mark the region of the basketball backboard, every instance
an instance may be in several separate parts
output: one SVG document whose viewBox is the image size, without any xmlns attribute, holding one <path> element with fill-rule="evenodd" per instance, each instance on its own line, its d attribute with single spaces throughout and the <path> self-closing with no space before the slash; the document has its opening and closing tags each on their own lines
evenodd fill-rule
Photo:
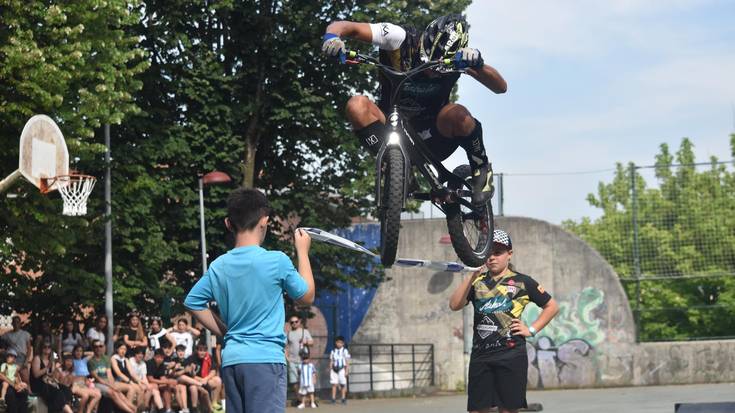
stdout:
<svg viewBox="0 0 735 413">
<path fill-rule="evenodd" d="M 69 156 L 67 148 L 62 132 L 53 120 L 45 115 L 35 115 L 26 123 L 21 134 L 20 141 L 19 170 L 23 177 L 40 189 L 42 185 L 41 178 L 50 178 L 69 174 Z M 47 190 L 57 190 L 60 182 L 56 180 Z"/>
</svg>

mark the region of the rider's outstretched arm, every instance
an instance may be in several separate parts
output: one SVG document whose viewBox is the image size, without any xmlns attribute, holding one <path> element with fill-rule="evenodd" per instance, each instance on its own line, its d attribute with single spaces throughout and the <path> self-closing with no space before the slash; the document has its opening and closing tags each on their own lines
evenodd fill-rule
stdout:
<svg viewBox="0 0 735 413">
<path fill-rule="evenodd" d="M 499 94 L 507 92 L 507 83 L 497 70 L 491 66 L 485 64 L 481 67 L 477 68 L 471 68 L 467 69 L 467 73 L 481 83 L 486 87 L 494 92 Z"/>
<path fill-rule="evenodd" d="M 370 43 L 373 37 L 371 28 L 369 23 L 364 23 L 348 21 L 336 21 L 329 24 L 326 30 L 326 33 L 334 34 L 340 37 L 344 37 Z"/>
</svg>

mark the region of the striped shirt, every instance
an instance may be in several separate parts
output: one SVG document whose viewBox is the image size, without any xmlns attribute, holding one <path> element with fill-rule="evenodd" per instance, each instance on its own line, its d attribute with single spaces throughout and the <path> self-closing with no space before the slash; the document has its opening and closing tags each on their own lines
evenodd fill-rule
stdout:
<svg viewBox="0 0 735 413">
<path fill-rule="evenodd" d="M 306 388 L 314 386 L 313 375 L 315 372 L 314 364 L 310 363 L 302 363 L 300 369 L 300 385 L 302 388 Z"/>
<path fill-rule="evenodd" d="M 333 367 L 337 368 L 341 368 L 345 367 L 347 360 L 351 357 L 348 350 L 344 348 L 334 348 L 330 354 L 330 358 L 333 363 Z"/>
</svg>

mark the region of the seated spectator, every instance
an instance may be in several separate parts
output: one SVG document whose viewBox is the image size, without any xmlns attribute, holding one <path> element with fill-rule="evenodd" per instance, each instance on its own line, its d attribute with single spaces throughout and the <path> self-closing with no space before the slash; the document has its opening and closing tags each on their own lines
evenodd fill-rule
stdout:
<svg viewBox="0 0 735 413">
<path fill-rule="evenodd" d="M 176 328 L 171 330 L 170 334 L 175 340 L 175 345 L 184 345 L 186 350 L 185 353 L 185 357 L 189 357 L 192 353 L 195 338 L 199 337 L 201 333 L 199 330 L 189 326 L 188 321 L 184 318 L 180 318 L 176 324 Z"/>
<path fill-rule="evenodd" d="M 105 315 L 100 315 L 96 317 L 94 326 L 90 327 L 87 331 L 86 335 L 89 346 L 91 351 L 95 351 L 93 344 L 94 339 L 100 342 L 106 346 L 106 335 L 108 320 Z"/>
<path fill-rule="evenodd" d="M 127 347 L 125 343 L 119 340 L 115 347 L 115 354 L 113 354 L 111 364 L 112 374 L 115 380 L 115 388 L 125 394 L 130 402 L 134 405 L 142 398 L 141 389 L 133 378 L 128 368 L 128 360 L 126 357 L 127 351 Z"/>
<path fill-rule="evenodd" d="M 158 385 L 149 382 L 147 378 L 147 366 L 144 360 L 145 352 L 144 348 L 137 348 L 134 353 L 134 356 L 128 360 L 128 368 L 134 380 L 137 382 L 141 389 L 142 393 L 142 401 L 139 405 L 144 411 L 148 411 L 152 400 L 159 412 L 164 407 Z"/>
<path fill-rule="evenodd" d="M 172 337 L 167 329 L 163 328 L 161 318 L 159 317 L 152 317 L 150 324 L 150 331 L 148 337 L 149 348 L 154 352 L 160 348 L 166 343 L 174 343 L 175 339 Z"/>
<path fill-rule="evenodd" d="M 101 392 L 97 389 L 88 385 L 86 376 L 79 376 L 75 374 L 75 360 L 71 354 L 65 354 L 62 358 L 62 362 L 60 383 L 70 389 L 71 393 L 77 397 L 79 402 L 79 413 L 91 413 L 96 410 L 98 404 L 101 399 Z M 79 344 L 76 348 L 83 349 Z"/>
<path fill-rule="evenodd" d="M 214 406 L 211 406 L 211 401 L 218 394 L 222 383 L 216 372 L 212 367 L 212 359 L 207 350 L 207 344 L 203 342 L 199 342 L 196 347 L 196 352 L 190 356 L 185 360 L 184 364 L 190 373 L 195 384 L 189 384 L 192 408 L 197 409 L 200 397 L 201 399 L 204 411 L 209 412 L 214 407 L 218 411 L 220 407 L 218 403 Z"/>
<path fill-rule="evenodd" d="M 56 412 L 72 413 L 71 404 L 71 392 L 59 385 L 57 375 L 59 365 L 52 350 L 52 343 L 49 341 L 42 341 L 32 361 L 30 385 L 32 392 L 43 400 L 48 407 L 49 411 Z"/>
<path fill-rule="evenodd" d="M 183 393 L 187 395 L 187 389 L 192 385 L 197 385 L 198 382 L 193 378 L 193 366 L 187 366 L 186 363 L 187 358 L 185 356 L 186 347 L 183 345 L 177 345 L 176 350 L 171 359 L 173 363 L 170 373 L 170 377 L 176 379 L 178 384 L 184 389 Z"/>
<path fill-rule="evenodd" d="M 57 335 L 53 332 L 50 321 L 43 320 L 40 325 L 38 332 L 34 337 L 34 341 L 33 345 L 34 349 L 38 349 L 45 342 L 51 343 L 53 352 L 58 350 Z M 57 357 L 60 357 L 60 354 L 57 354 Z"/>
<path fill-rule="evenodd" d="M 74 368 L 74 372 L 75 376 L 87 378 L 91 375 L 90 374 L 87 365 L 88 361 L 92 356 L 92 354 L 86 353 L 84 352 L 84 348 L 80 345 L 76 345 L 72 351 L 72 359 Z"/>
<path fill-rule="evenodd" d="M 146 371 L 147 369 L 147 378 L 150 383 L 157 385 L 163 399 L 163 403 L 165 408 L 165 413 L 172 413 L 171 404 L 172 406 L 172 393 L 176 393 L 177 402 L 181 405 L 182 408 L 186 407 L 186 388 L 178 385 L 176 379 L 169 377 L 168 369 L 165 360 L 166 357 L 162 349 L 159 349 L 154 352 L 153 358 L 147 362 Z"/>
<path fill-rule="evenodd" d="M 13 329 L 0 336 L 7 346 L 8 350 L 14 350 L 17 355 L 16 360 L 21 378 L 25 384 L 30 384 L 30 367 L 33 356 L 33 342 L 31 334 L 21 328 L 21 320 L 19 316 L 13 316 L 12 321 L 12 325 Z"/>
<path fill-rule="evenodd" d="M 28 385 L 21 379 L 16 362 L 17 355 L 14 349 L 6 350 L 4 361 L 0 366 L 0 381 L 2 384 L 2 399 L 5 400 L 7 413 L 27 413 Z"/>
<path fill-rule="evenodd" d="M 88 359 L 88 369 L 95 382 L 94 385 L 101 393 L 103 397 L 108 398 L 119 408 L 127 413 L 136 413 L 136 408 L 125 396 L 125 395 L 116 389 L 114 380 L 112 374 L 110 359 L 105 354 L 105 344 L 97 340 L 93 340 L 94 355 Z"/>
<path fill-rule="evenodd" d="M 67 320 L 64 324 L 61 332 L 57 338 L 56 342 L 58 355 L 60 356 L 64 354 L 71 354 L 75 346 L 80 345 L 85 346 L 86 344 L 83 336 L 79 331 L 77 321 Z"/>
<path fill-rule="evenodd" d="M 121 328 L 119 336 L 122 342 L 126 343 L 128 353 L 125 355 L 128 357 L 132 357 L 135 349 L 140 348 L 146 349 L 148 346 L 148 340 L 140 320 L 140 314 L 136 311 L 134 311 L 129 314 L 128 323 Z"/>
</svg>

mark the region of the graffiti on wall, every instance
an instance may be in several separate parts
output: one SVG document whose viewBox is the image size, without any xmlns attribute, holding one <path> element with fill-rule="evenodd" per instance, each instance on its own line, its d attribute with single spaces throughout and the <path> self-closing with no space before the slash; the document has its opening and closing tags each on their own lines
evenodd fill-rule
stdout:
<svg viewBox="0 0 735 413">
<path fill-rule="evenodd" d="M 576 387 L 594 385 L 597 380 L 598 365 L 595 350 L 605 339 L 605 332 L 601 325 L 601 321 L 596 314 L 596 310 L 604 303 L 604 293 L 599 289 L 588 287 L 565 300 L 559 302 L 559 313 L 550 324 L 546 326 L 538 338 L 528 341 L 527 349 L 529 361 L 528 380 L 529 388 Z M 538 317 L 541 311 L 537 306 L 529 306 L 521 317 L 527 325 Z"/>
</svg>

